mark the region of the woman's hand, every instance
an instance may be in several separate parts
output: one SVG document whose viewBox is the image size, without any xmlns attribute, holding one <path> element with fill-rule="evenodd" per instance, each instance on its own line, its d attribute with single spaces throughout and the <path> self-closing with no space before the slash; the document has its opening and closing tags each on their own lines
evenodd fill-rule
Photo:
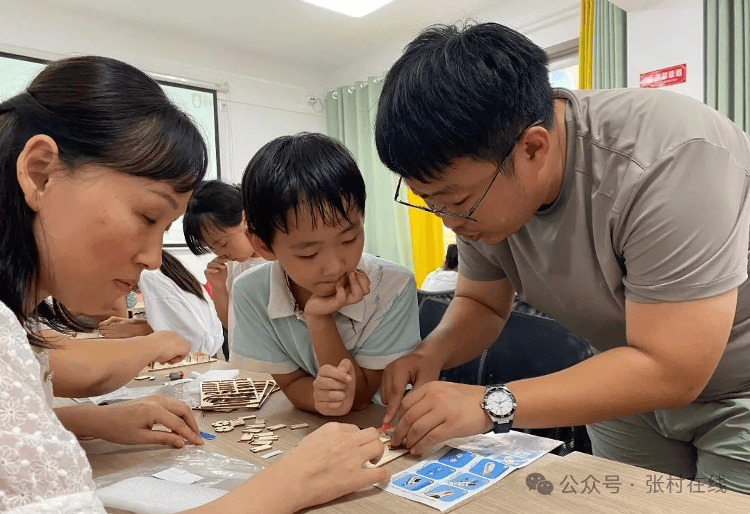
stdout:
<svg viewBox="0 0 750 514">
<path fill-rule="evenodd" d="M 175 399 L 153 396 L 126 401 L 104 406 L 95 406 L 81 413 L 80 425 L 77 430 L 70 429 L 77 435 L 86 435 L 121 444 L 162 444 L 181 448 L 185 446 L 185 441 L 202 446 L 203 441 L 199 434 L 199 429 L 190 409 L 185 403 Z M 155 424 L 161 424 L 171 431 L 156 430 L 152 429 Z"/>
<path fill-rule="evenodd" d="M 377 462 L 383 455 L 385 448 L 376 429 L 372 428 L 361 430 L 353 425 L 334 423 L 328 423 L 302 440 L 299 445 L 291 450 L 275 465 L 268 469 L 267 473 L 273 474 L 277 483 L 284 484 L 285 496 L 296 503 L 292 506 L 294 511 L 329 501 L 372 484 L 387 481 L 391 474 L 384 468 L 363 468 L 366 462 Z"/>
</svg>

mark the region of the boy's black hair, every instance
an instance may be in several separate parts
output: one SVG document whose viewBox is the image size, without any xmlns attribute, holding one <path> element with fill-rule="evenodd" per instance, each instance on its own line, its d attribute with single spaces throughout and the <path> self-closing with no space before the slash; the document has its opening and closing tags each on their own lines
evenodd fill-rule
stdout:
<svg viewBox="0 0 750 514">
<path fill-rule="evenodd" d="M 548 75 L 548 58 L 546 52 L 518 32 L 497 23 L 482 23 L 462 27 L 439 25 L 426 29 L 411 42 L 387 74 L 379 101 L 375 130 L 376 145 L 380 158 L 387 167 L 403 177 L 423 181 L 436 178 L 454 158 L 469 157 L 498 164 L 511 150 L 514 141 L 521 131 L 536 121 L 541 121 L 543 127 L 551 128 L 553 120 L 553 96 Z"/>
<path fill-rule="evenodd" d="M 340 142 L 323 134 L 311 133 L 300 133 L 295 135 L 281 136 L 264 145 L 252 158 L 245 170 L 241 186 L 243 206 L 249 231 L 253 233 L 270 248 L 277 229 L 288 234 L 292 213 L 296 217 L 300 210 L 309 210 L 313 218 L 313 223 L 320 222 L 333 227 L 341 218 L 350 221 L 348 214 L 351 208 L 355 207 L 364 215 L 366 198 L 364 179 L 352 155 Z"/>
<path fill-rule="evenodd" d="M 240 189 L 236 186 L 225 183 L 218 180 L 203 181 L 196 187 L 189 200 L 183 219 L 183 231 L 187 245 L 193 254 L 198 255 L 209 253 L 210 251 L 204 237 L 204 231 L 213 228 L 220 229 L 234 227 L 240 224 L 242 220 L 242 203 Z"/>
<path fill-rule="evenodd" d="M 458 266 L 458 252 L 456 244 L 448 244 L 446 251 L 446 255 L 443 267 L 446 270 L 456 270 Z"/>
</svg>

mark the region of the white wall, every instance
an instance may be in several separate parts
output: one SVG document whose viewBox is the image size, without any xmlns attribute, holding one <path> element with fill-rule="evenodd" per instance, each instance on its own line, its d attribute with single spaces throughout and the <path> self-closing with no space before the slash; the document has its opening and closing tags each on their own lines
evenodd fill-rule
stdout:
<svg viewBox="0 0 750 514">
<path fill-rule="evenodd" d="M 639 87 L 640 74 L 646 72 L 681 64 L 687 63 L 687 82 L 664 88 L 685 94 L 703 102 L 704 98 L 704 56 L 703 41 L 704 37 L 703 0 L 668 0 L 650 4 L 646 2 L 633 2 L 633 9 L 627 12 L 627 73 L 628 87 Z M 625 8 L 629 8 L 628 2 L 615 2 Z"/>
<path fill-rule="evenodd" d="M 323 113 L 316 112 L 304 101 L 307 95 L 322 96 L 326 89 L 322 78 L 308 71 L 265 61 L 244 53 L 214 45 L 209 42 L 192 40 L 189 34 L 157 33 L 148 27 L 111 20 L 88 13 L 79 12 L 37 0 L 12 1 L 0 0 L 0 51 L 50 59 L 77 53 L 104 55 L 126 61 L 146 71 L 228 86 L 228 92 L 220 94 L 219 125 L 222 179 L 228 182 L 238 182 L 249 159 L 264 143 L 278 135 L 303 131 L 325 132 L 325 118 Z M 203 269 L 210 256 L 196 258 L 186 250 L 174 250 L 175 254 L 203 281 Z"/>
<path fill-rule="evenodd" d="M 543 48 L 549 47 L 579 37 L 580 27 L 580 1 L 572 0 L 561 8 L 561 2 L 556 1 L 551 4 L 546 0 L 526 0 L 524 10 L 536 14 L 522 17 L 514 16 L 515 10 L 507 6 L 493 5 L 480 10 L 468 11 L 462 16 L 456 19 L 435 20 L 435 22 L 452 24 L 469 18 L 481 22 L 493 21 L 507 25 L 519 31 Z M 384 44 L 378 52 L 365 56 L 348 66 L 342 67 L 331 74 L 325 85 L 328 90 L 360 80 L 366 80 L 368 76 L 377 76 L 386 71 L 400 56 L 404 48 L 418 33 L 418 31 L 402 41 L 392 41 Z"/>
</svg>

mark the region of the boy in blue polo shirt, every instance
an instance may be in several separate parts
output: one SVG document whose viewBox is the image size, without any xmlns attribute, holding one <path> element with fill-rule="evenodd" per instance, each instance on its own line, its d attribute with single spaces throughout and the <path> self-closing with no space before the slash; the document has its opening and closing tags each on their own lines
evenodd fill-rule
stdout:
<svg viewBox="0 0 750 514">
<path fill-rule="evenodd" d="M 303 133 L 275 139 L 267 144 L 252 158 L 245 171 L 242 183 L 243 206 L 252 244 L 260 256 L 272 262 L 243 273 L 234 283 L 234 310 L 236 321 L 233 362 L 248 369 L 269 372 L 296 408 L 338 416 L 366 406 L 379 389 L 382 371 L 388 363 L 412 350 L 420 343 L 415 280 L 412 274 L 401 266 L 363 253 L 364 235 L 365 183 L 357 166 L 348 150 L 335 140 L 320 134 Z"/>
</svg>

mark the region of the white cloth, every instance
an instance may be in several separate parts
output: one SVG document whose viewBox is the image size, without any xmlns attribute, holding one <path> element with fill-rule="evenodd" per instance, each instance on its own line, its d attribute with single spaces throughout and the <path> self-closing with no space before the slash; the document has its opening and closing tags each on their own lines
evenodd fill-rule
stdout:
<svg viewBox="0 0 750 514">
<path fill-rule="evenodd" d="M 223 330 L 213 302 L 205 290 L 201 289 L 203 293 L 203 299 L 183 290 L 158 269 L 142 271 L 139 283 L 139 287 L 143 296 L 146 315 L 149 324 L 154 331 L 165 330 L 175 331 L 189 343 L 192 352 L 202 352 L 210 356 L 220 353 L 223 342 Z"/>
<path fill-rule="evenodd" d="M 236 320 L 233 305 L 233 296 L 232 294 L 234 281 L 243 273 L 248 270 L 268 262 L 264 258 L 257 257 L 241 262 L 231 261 L 227 262 L 227 288 L 229 296 L 227 319 L 228 344 L 230 360 L 232 355 L 233 341 L 233 335 L 236 324 Z"/>
<path fill-rule="evenodd" d="M 62 426 L 47 400 L 41 376 L 49 376 L 35 357 L 24 330 L 13 313 L 0 302 L 0 511 L 9 511 L 15 514 L 38 513 L 67 514 L 104 513 L 104 507 L 96 496 L 91 471 L 84 452 L 73 435 Z"/>
<path fill-rule="evenodd" d="M 455 290 L 458 275 L 457 271 L 451 271 L 440 268 L 429 273 L 425 278 L 420 288 L 422 291 L 431 291 L 435 292 L 444 291 Z"/>
</svg>

